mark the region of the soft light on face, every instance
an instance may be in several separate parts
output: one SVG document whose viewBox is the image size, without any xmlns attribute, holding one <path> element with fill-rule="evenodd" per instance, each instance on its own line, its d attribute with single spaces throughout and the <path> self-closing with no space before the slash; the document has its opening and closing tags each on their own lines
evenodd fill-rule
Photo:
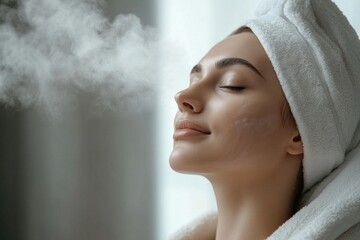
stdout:
<svg viewBox="0 0 360 240">
<path fill-rule="evenodd" d="M 233 172 L 238 173 L 245 181 L 269 177 L 276 172 L 277 168 L 285 158 L 290 135 L 296 126 L 291 124 L 284 127 L 281 115 L 281 105 L 284 95 L 269 59 L 255 35 L 250 32 L 245 32 L 229 37 L 214 46 L 200 61 L 191 72 L 189 87 L 175 95 L 179 110 L 175 118 L 174 146 L 170 159 L 171 167 L 176 171 L 203 175 L 207 176 Z"/>
</svg>

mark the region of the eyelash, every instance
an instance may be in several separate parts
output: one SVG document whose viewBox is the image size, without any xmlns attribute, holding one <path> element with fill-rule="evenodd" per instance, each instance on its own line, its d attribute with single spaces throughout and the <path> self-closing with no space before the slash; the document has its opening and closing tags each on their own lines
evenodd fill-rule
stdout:
<svg viewBox="0 0 360 240">
<path fill-rule="evenodd" d="M 220 86 L 220 88 L 223 88 L 228 89 L 234 91 L 241 91 L 245 89 L 245 87 L 237 86 Z"/>
</svg>

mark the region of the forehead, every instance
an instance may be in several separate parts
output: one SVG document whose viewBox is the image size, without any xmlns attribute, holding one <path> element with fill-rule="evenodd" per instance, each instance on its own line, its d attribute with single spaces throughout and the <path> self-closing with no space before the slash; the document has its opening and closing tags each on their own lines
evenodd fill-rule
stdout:
<svg viewBox="0 0 360 240">
<path fill-rule="evenodd" d="M 266 53 L 261 44 L 255 35 L 251 32 L 244 32 L 239 34 L 233 35 L 226 38 L 218 43 L 212 48 L 209 51 L 201 60 L 200 63 L 204 65 L 210 64 L 214 61 L 224 58 L 234 57 L 237 58 L 242 58 L 250 62 L 254 65 L 265 75 L 269 78 L 277 77 L 271 63 Z"/>
</svg>

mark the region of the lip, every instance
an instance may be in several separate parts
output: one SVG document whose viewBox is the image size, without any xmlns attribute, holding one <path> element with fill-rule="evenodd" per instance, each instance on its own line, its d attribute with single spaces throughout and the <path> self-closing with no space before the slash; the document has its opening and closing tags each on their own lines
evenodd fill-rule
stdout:
<svg viewBox="0 0 360 240">
<path fill-rule="evenodd" d="M 174 140 L 178 140 L 187 138 L 191 137 L 202 136 L 211 134 L 208 130 L 191 121 L 184 119 L 180 119 L 182 120 L 177 121 L 175 125 L 175 129 L 173 137 Z"/>
</svg>

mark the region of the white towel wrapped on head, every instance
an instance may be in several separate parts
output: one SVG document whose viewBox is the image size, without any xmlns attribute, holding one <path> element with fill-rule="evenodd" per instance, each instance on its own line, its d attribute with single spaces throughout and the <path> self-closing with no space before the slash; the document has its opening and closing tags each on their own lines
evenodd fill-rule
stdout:
<svg viewBox="0 0 360 240">
<path fill-rule="evenodd" d="M 303 207 L 289 220 L 274 233 L 269 239 L 273 240 L 278 239 L 346 239 L 360 239 L 360 148 L 359 144 L 360 136 L 360 41 L 355 31 L 335 4 L 329 0 L 268 0 L 260 3 L 256 18 L 246 23 L 259 39 L 270 59 L 277 75 L 298 126 L 304 145 L 303 174 L 304 178 L 304 191 L 313 188 L 303 196 Z M 322 180 L 317 186 L 313 185 Z M 341 164 L 333 173 L 330 173 Z"/>
<path fill-rule="evenodd" d="M 323 178 L 344 161 L 345 155 L 359 142 L 359 134 L 355 135 L 356 128 L 359 132 L 360 108 L 360 42 L 356 33 L 334 3 L 329 0 L 268 0 L 260 3 L 257 13 L 257 17 L 246 24 L 255 34 L 263 46 L 273 65 L 298 126 L 304 145 L 304 158 L 303 162 L 304 182 L 304 190 L 308 189 L 314 184 Z"/>
</svg>

